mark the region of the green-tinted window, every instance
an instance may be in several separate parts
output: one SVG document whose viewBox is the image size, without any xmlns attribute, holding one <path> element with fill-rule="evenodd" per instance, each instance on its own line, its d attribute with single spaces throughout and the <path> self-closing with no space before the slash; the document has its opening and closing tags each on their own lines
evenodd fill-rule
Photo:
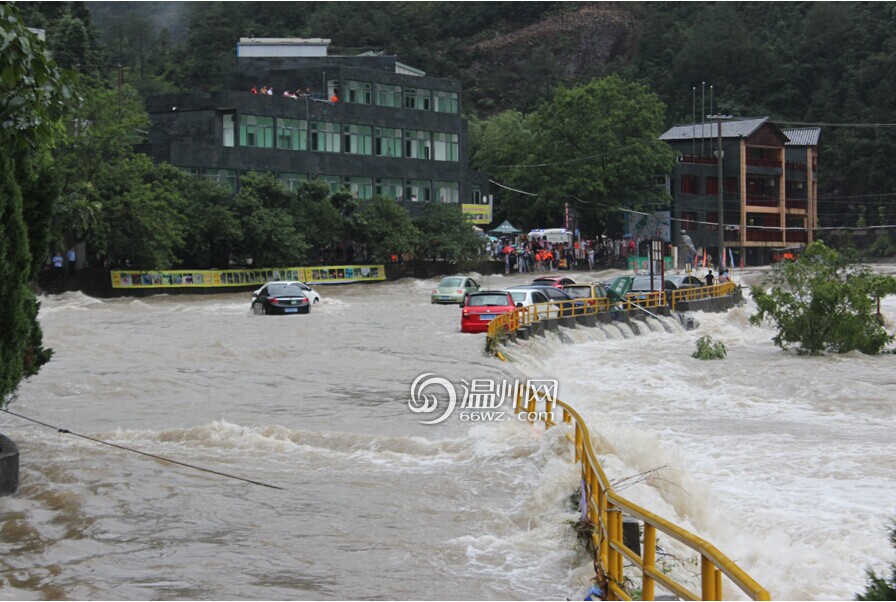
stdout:
<svg viewBox="0 0 896 602">
<path fill-rule="evenodd" d="M 355 177 L 347 177 L 348 187 L 354 197 L 363 200 L 370 200 L 373 196 L 373 184 L 371 178 Z"/>
<path fill-rule="evenodd" d="M 339 176 L 322 175 L 318 175 L 313 179 L 319 181 L 326 183 L 329 187 L 331 195 L 337 192 L 342 188 L 342 178 Z"/>
<path fill-rule="evenodd" d="M 376 195 L 388 198 L 392 198 L 398 200 L 403 196 L 403 184 L 402 180 L 398 179 L 378 178 L 376 181 Z"/>
<path fill-rule="evenodd" d="M 237 177 L 236 170 L 232 169 L 225 169 L 207 168 L 202 170 L 201 176 L 227 188 L 232 191 L 236 191 Z"/>
<path fill-rule="evenodd" d="M 239 119 L 240 127 L 240 146 L 263 148 L 273 148 L 273 129 L 274 121 L 272 117 L 267 117 L 248 115 L 240 115 Z"/>
<path fill-rule="evenodd" d="M 458 151 L 459 147 L 457 134 L 441 133 L 433 133 L 434 159 L 438 161 L 458 161 Z"/>
<path fill-rule="evenodd" d="M 370 83 L 350 80 L 345 80 L 345 92 L 344 96 L 346 102 L 364 104 L 372 104 L 373 99 L 372 86 Z"/>
<path fill-rule="evenodd" d="M 311 122 L 310 126 L 311 132 L 311 150 L 323 152 L 341 152 L 340 124 L 331 122 Z"/>
<path fill-rule="evenodd" d="M 404 155 L 406 158 L 425 159 L 430 159 L 431 155 L 431 146 L 430 133 L 425 131 L 411 130 L 405 130 L 405 151 Z"/>
<path fill-rule="evenodd" d="M 277 148 L 293 150 L 307 150 L 307 122 L 304 120 L 286 119 L 277 119 Z"/>
<path fill-rule="evenodd" d="M 193 177 L 199 177 L 200 173 L 199 168 L 191 167 L 178 167 L 179 170 L 186 175 Z"/>
<path fill-rule="evenodd" d="M 223 145 L 226 147 L 234 147 L 234 137 L 235 132 L 234 115 L 233 113 L 227 113 L 222 115 L 222 123 Z"/>
<path fill-rule="evenodd" d="M 431 191 L 432 192 L 430 180 L 406 180 L 405 185 L 405 200 L 409 200 L 413 202 L 424 201 L 432 201 Z"/>
<path fill-rule="evenodd" d="M 375 128 L 374 150 L 374 154 L 378 156 L 395 157 L 402 157 L 402 130 L 393 128 Z"/>
<path fill-rule="evenodd" d="M 435 194 L 435 200 L 444 203 L 459 203 L 460 198 L 458 182 L 445 182 L 438 181 L 434 182 Z"/>
<path fill-rule="evenodd" d="M 368 155 L 372 154 L 372 128 L 369 126 L 365 126 L 349 124 L 343 125 L 343 135 L 344 151 L 347 153 Z"/>
<path fill-rule="evenodd" d="M 302 183 L 307 181 L 307 177 L 305 174 L 291 173 L 282 173 L 278 175 L 278 179 L 291 191 L 297 190 Z"/>
<path fill-rule="evenodd" d="M 375 103 L 380 106 L 401 108 L 402 104 L 402 95 L 400 86 L 384 84 L 375 84 Z"/>
<path fill-rule="evenodd" d="M 434 90 L 432 93 L 433 99 L 433 107 L 435 112 L 455 113 L 459 113 L 458 94 L 454 92 L 450 92 Z"/>
<path fill-rule="evenodd" d="M 431 100 L 430 91 L 426 89 L 408 88 L 404 88 L 404 107 L 409 109 L 430 110 L 431 108 L 430 104 Z"/>
</svg>

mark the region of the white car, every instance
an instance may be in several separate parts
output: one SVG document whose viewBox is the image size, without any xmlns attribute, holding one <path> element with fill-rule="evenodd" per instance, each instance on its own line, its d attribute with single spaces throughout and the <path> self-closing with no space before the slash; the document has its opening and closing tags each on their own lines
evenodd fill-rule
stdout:
<svg viewBox="0 0 896 602">
<path fill-rule="evenodd" d="M 544 293 L 539 290 L 534 290 L 530 289 L 526 290 L 519 290 L 507 289 L 505 292 L 510 294 L 516 307 L 524 307 L 541 303 L 548 303 L 549 299 Z"/>
<path fill-rule="evenodd" d="M 301 289 L 311 304 L 316 304 L 321 302 L 321 298 L 320 294 L 303 282 L 297 281 L 271 281 L 253 292 L 253 299 L 258 296 L 264 286 L 267 286 L 273 284 L 290 285 L 297 286 Z"/>
</svg>

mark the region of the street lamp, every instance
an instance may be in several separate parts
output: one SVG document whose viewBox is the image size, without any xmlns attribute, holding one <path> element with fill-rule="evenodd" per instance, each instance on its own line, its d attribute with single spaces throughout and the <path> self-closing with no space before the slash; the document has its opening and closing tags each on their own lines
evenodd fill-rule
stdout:
<svg viewBox="0 0 896 602">
<path fill-rule="evenodd" d="M 707 115 L 707 119 L 715 119 L 717 123 L 717 138 L 718 142 L 717 159 L 717 188 L 718 210 L 718 246 L 717 269 L 721 270 L 721 266 L 724 259 L 724 206 L 723 202 L 724 198 L 724 190 L 722 134 L 722 121 L 733 118 L 731 115 L 714 114 L 716 115 Z"/>
</svg>

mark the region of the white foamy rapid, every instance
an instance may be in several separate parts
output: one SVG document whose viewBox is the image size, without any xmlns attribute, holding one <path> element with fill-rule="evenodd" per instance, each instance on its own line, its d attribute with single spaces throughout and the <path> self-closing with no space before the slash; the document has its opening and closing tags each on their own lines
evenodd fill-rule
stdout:
<svg viewBox="0 0 896 602">
<path fill-rule="evenodd" d="M 751 327 L 747 320 L 756 308 L 749 299 L 745 305 L 721 314 L 696 313 L 699 329 L 684 332 L 674 319 L 663 319 L 664 328 L 644 328 L 634 337 L 625 325 L 605 325 L 584 334 L 568 333 L 579 344 L 569 345 L 552 336 L 508 348 L 508 353 L 523 372 L 537 371 L 560 380 L 559 397 L 577 409 L 589 424 L 611 481 L 657 469 L 654 479 L 639 479 L 619 493 L 711 541 L 772 593 L 773 599 L 851 599 L 865 588 L 865 567 L 884 573 L 895 554 L 888 541 L 888 527 L 896 515 L 896 436 L 894 413 L 896 356 L 869 357 L 855 352 L 841 356 L 801 357 L 773 346 L 771 326 Z M 728 358 L 717 362 L 692 359 L 696 339 L 707 333 L 727 346 Z M 896 298 L 886 299 L 881 307 L 891 331 L 896 320 Z M 739 597 L 729 584 L 725 596 Z"/>
</svg>

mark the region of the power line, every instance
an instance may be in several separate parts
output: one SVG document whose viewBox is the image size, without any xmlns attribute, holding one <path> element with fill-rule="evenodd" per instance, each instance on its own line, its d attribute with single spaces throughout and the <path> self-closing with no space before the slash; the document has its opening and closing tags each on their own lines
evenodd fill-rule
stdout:
<svg viewBox="0 0 896 602">
<path fill-rule="evenodd" d="M 841 123 L 803 122 L 780 120 L 776 120 L 775 123 L 780 124 L 804 126 L 831 127 L 850 127 L 863 128 L 886 127 L 896 127 L 896 123 Z"/>
<path fill-rule="evenodd" d="M 584 205 L 598 205 L 616 211 L 638 215 L 654 217 L 654 214 L 620 207 L 597 201 L 586 201 L 570 194 L 568 197 Z M 845 230 L 849 231 L 856 230 L 881 229 L 896 229 L 896 224 L 873 226 L 832 226 L 824 227 L 818 226 L 811 230 Z M 748 230 L 802 231 L 807 231 L 807 227 L 791 226 L 793 227 L 745 225 Z M 667 218 L 672 222 L 676 221 L 691 224 L 698 224 L 718 227 L 721 222 L 713 222 L 671 217 Z M 490 179 L 490 182 L 502 188 L 530 196 L 537 197 L 541 195 L 512 188 Z M 731 228 L 739 230 L 741 225 L 730 224 Z M 853 215 L 851 213 L 842 215 Z"/>
<path fill-rule="evenodd" d="M 11 411 L 5 408 L 0 408 L 3 412 L 45 427 L 53 429 L 62 434 L 70 434 L 93 442 L 149 457 L 158 460 L 200 471 L 268 488 L 280 490 L 284 490 L 284 488 L 277 486 L 218 471 L 197 466 L 134 449 L 95 438 L 51 425 L 40 421 Z"/>
</svg>

